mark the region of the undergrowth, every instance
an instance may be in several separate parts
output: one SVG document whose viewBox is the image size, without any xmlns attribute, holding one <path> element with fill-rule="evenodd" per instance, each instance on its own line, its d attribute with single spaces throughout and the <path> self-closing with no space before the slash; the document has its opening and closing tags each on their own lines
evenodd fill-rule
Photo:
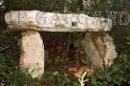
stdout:
<svg viewBox="0 0 130 86">
<path fill-rule="evenodd" d="M 95 74 L 92 79 L 92 86 L 130 86 L 130 72 L 129 74 L 130 70 L 130 54 L 128 53 L 124 53 L 122 54 L 116 59 L 115 63 L 112 67 L 108 67 L 106 66 L 103 68 L 98 70 Z"/>
<path fill-rule="evenodd" d="M 20 68 L 14 64 L 16 62 L 11 60 L 13 59 L 9 58 L 9 56 L 4 56 L 1 52 L 0 55 L 0 86 L 2 85 L 3 86 L 80 86 L 78 82 L 76 81 L 70 80 L 67 78 L 63 76 L 65 75 L 61 72 L 57 72 L 55 75 L 54 73 L 49 71 L 45 71 L 45 72 L 41 79 L 32 79 L 30 75 L 24 72 L 20 71 Z"/>
</svg>

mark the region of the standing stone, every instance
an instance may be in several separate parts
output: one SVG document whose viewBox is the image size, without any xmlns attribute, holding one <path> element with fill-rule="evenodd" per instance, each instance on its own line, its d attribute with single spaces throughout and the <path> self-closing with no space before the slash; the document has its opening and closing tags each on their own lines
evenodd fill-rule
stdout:
<svg viewBox="0 0 130 86">
<path fill-rule="evenodd" d="M 106 43 L 106 48 L 105 61 L 104 59 L 105 65 L 111 66 L 114 62 L 114 59 L 116 59 L 118 54 L 117 55 L 116 48 L 113 42 L 113 38 L 107 34 L 106 35 L 104 38 L 104 39 Z"/>
<path fill-rule="evenodd" d="M 86 37 L 82 40 L 82 45 L 83 45 L 86 56 L 85 58 L 86 60 L 86 64 L 91 65 L 89 66 L 96 68 L 94 67 L 98 68 L 103 66 L 103 64 L 110 66 L 112 65 L 114 60 L 117 56 L 117 53 L 115 49 L 115 46 L 114 46 L 112 38 L 107 34 L 103 33 L 88 33 L 84 36 Z"/>
<path fill-rule="evenodd" d="M 35 31 L 26 31 L 22 33 L 21 48 L 21 52 L 20 65 L 21 69 L 26 70 L 27 70 L 29 74 L 32 74 L 30 75 L 34 78 L 41 77 L 44 72 L 44 45 L 41 37 L 39 32 Z"/>
</svg>

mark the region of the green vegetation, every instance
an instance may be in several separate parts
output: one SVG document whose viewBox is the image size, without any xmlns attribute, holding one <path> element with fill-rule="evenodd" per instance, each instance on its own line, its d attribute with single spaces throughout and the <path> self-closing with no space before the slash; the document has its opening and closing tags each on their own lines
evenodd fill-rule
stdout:
<svg viewBox="0 0 130 86">
<path fill-rule="evenodd" d="M 8 1 L 10 8 L 9 6 L 9 10 L 34 10 L 49 11 L 50 12 L 55 11 L 62 12 L 63 13 L 66 6 L 68 11 L 77 12 L 79 8 L 79 4 L 78 1 L 80 0 L 9 0 L 9 3 Z"/>
<path fill-rule="evenodd" d="M 58 72 L 57 74 L 48 70 L 46 70 L 44 75 L 42 76 L 41 80 L 36 79 L 32 79 L 29 74 L 20 71 L 19 64 L 20 51 L 19 46 L 19 40 L 21 37 L 19 32 L 12 32 L 4 28 L 5 29 L 1 28 L 0 29 L 0 86 L 4 85 L 7 86 L 80 86 L 78 81 L 68 80 L 70 79 L 66 78 L 62 72 Z M 113 36 L 119 56 L 115 61 L 115 64 L 111 67 L 105 67 L 98 70 L 97 71 L 92 78 L 91 82 L 92 86 L 130 86 L 130 44 L 129 46 L 130 38 L 130 24 L 123 26 L 125 25 L 119 25 L 119 23 L 116 24 L 118 25 L 114 25 L 112 31 L 110 32 L 111 36 Z M 79 12 L 79 4 L 78 0 L 7 0 L 7 4 L 8 10 L 33 10 L 35 9 L 45 11 L 55 11 L 64 12 L 64 8 L 66 2 L 68 4 L 66 4 L 68 11 L 77 12 Z M 106 17 L 105 11 L 119 11 L 117 12 L 125 11 L 130 12 L 130 1 L 128 0 L 99 0 L 101 1 L 95 4 L 96 5 L 91 4 L 91 6 L 86 6 L 85 10 L 84 10 L 87 14 L 87 12 L 91 13 L 88 15 L 94 16 L 95 12 L 96 11 L 100 11 L 102 12 L 102 16 Z M 0 13 L 0 24 L 3 24 L 3 20 L 1 21 L 1 17 L 3 19 L 3 14 L 1 15 Z M 54 64 L 49 64 L 51 70 L 51 65 L 53 65 Z M 61 69 L 57 70 L 55 71 L 60 71 Z M 51 61 L 51 58 L 48 59 Z M 0 11 L 1 13 L 1 8 Z"/>
<path fill-rule="evenodd" d="M 130 73 L 129 75 L 130 69 L 130 55 L 129 53 L 127 54 L 121 54 L 116 61 L 116 63 L 111 67 L 104 67 L 103 69 L 99 69 L 95 74 L 92 79 L 92 86 L 129 86 L 130 84 Z"/>
<path fill-rule="evenodd" d="M 78 81 L 74 81 L 67 78 L 66 78 L 62 72 L 56 72 L 56 73 L 46 70 L 44 74 L 41 79 L 32 79 L 31 76 L 24 72 L 21 72 L 18 66 L 18 61 L 12 57 L 8 56 L 9 55 L 5 55 L 1 53 L 0 54 L 0 82 L 1 86 L 2 84 L 6 86 L 80 86 L 79 82 Z M 130 73 L 129 75 L 130 69 L 130 54 L 128 53 L 124 54 L 121 54 L 118 59 L 117 59 L 115 64 L 111 67 L 106 67 L 106 66 L 103 68 L 98 70 L 94 75 L 91 80 L 92 86 L 129 86 L 130 84 Z"/>
<path fill-rule="evenodd" d="M 24 72 L 20 71 L 20 68 L 18 66 L 18 61 L 16 59 L 12 59 L 14 58 L 7 55 L 5 56 L 4 54 L 0 53 L 0 85 L 9 86 L 80 86 L 78 82 L 76 81 L 69 80 L 68 78 L 64 77 L 64 74 L 62 73 L 57 72 L 55 75 L 53 72 L 45 71 L 45 72 L 41 79 L 32 79 L 31 76 Z"/>
</svg>

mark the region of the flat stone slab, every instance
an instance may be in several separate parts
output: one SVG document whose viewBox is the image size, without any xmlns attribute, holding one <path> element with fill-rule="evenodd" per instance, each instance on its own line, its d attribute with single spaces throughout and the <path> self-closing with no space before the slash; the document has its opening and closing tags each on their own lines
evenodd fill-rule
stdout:
<svg viewBox="0 0 130 86">
<path fill-rule="evenodd" d="M 112 27 L 112 20 L 105 18 L 94 17 L 90 17 L 87 15 L 80 13 L 82 14 L 75 14 L 71 13 L 65 14 L 49 12 L 45 12 L 36 10 L 30 11 L 26 11 L 22 10 L 24 11 L 11 11 L 7 13 L 6 12 L 5 19 L 6 23 L 7 23 L 9 28 L 13 30 L 19 31 L 20 30 L 33 30 L 40 31 L 57 32 L 77 32 L 94 31 L 92 32 L 99 31 L 110 31 Z"/>
</svg>

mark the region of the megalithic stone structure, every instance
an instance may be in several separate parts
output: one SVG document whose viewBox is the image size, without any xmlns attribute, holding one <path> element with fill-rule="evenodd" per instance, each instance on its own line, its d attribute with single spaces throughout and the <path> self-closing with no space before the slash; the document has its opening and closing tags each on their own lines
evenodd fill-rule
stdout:
<svg viewBox="0 0 130 86">
<path fill-rule="evenodd" d="M 76 32 L 86 32 L 86 34 L 82 42 L 83 47 L 86 54 L 86 57 L 88 60 L 92 65 L 98 67 L 96 68 L 102 67 L 103 62 L 105 62 L 105 65 L 112 65 L 113 61 L 117 56 L 117 53 L 116 53 L 114 44 L 112 44 L 108 42 L 109 40 L 107 39 L 111 38 L 106 32 L 110 31 L 112 28 L 112 22 L 110 19 L 95 17 L 90 17 L 84 14 L 75 14 L 69 13 L 71 14 L 65 14 L 49 12 L 44 12 L 36 10 L 30 11 L 26 11 L 22 10 L 24 11 L 11 11 L 6 13 L 5 18 L 6 23 L 8 24 L 8 28 L 15 31 L 21 31 L 22 33 L 21 46 L 21 50 L 20 65 L 21 69 L 28 69 L 28 73 L 30 73 L 31 74 L 33 78 L 42 76 L 42 75 L 44 72 L 44 45 L 39 33 L 39 31 L 56 32 L 71 32 L 69 33 Z"/>
</svg>

